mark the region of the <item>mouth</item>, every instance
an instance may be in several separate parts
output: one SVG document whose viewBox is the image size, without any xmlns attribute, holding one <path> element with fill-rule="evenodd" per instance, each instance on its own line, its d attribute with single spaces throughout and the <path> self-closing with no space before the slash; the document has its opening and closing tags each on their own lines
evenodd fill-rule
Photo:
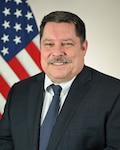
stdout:
<svg viewBox="0 0 120 150">
<path fill-rule="evenodd" d="M 54 63 L 51 63 L 52 65 L 59 66 L 67 64 L 67 62 L 58 62 Z"/>
</svg>

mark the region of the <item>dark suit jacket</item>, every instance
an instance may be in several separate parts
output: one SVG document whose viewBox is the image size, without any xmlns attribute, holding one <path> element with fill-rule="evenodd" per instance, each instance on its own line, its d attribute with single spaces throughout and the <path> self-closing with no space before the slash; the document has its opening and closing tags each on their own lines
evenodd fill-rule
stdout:
<svg viewBox="0 0 120 150">
<path fill-rule="evenodd" d="M 77 76 L 72 85 L 69 92 L 61 111 L 58 117 L 50 139 L 47 150 L 120 150 L 120 81 L 111 77 L 105 75 L 97 71 L 85 66 L 81 73 Z M 39 144 L 40 117 L 42 108 L 44 91 L 43 87 L 44 81 L 44 72 L 25 80 L 15 84 L 10 91 L 2 120 L 0 122 L 0 150 L 38 150 Z"/>
</svg>

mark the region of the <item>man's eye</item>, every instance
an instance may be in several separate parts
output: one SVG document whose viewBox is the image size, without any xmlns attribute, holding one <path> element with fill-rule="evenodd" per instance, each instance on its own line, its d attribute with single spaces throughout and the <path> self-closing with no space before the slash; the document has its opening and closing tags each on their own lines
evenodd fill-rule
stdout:
<svg viewBox="0 0 120 150">
<path fill-rule="evenodd" d="M 51 47 L 55 44 L 52 43 L 44 43 L 45 46 Z"/>
<path fill-rule="evenodd" d="M 62 43 L 62 46 L 66 47 L 70 47 L 74 45 L 72 42 L 64 42 L 66 43 Z"/>
</svg>

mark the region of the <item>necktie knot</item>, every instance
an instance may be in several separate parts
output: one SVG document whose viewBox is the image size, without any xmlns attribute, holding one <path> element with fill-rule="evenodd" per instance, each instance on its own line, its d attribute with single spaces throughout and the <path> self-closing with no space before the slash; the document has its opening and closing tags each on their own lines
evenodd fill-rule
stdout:
<svg viewBox="0 0 120 150">
<path fill-rule="evenodd" d="M 52 84 L 52 87 L 54 94 L 60 96 L 61 91 L 62 89 L 60 85 L 56 85 Z"/>
</svg>

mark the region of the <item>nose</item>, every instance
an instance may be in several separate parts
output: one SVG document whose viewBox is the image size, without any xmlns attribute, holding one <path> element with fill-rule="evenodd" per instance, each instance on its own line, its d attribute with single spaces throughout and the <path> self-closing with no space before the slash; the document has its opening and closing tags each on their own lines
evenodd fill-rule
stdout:
<svg viewBox="0 0 120 150">
<path fill-rule="evenodd" d="M 55 45 L 53 49 L 53 51 L 52 55 L 55 56 L 61 56 L 65 55 L 65 52 L 63 47 L 61 46 L 63 45 Z"/>
</svg>

